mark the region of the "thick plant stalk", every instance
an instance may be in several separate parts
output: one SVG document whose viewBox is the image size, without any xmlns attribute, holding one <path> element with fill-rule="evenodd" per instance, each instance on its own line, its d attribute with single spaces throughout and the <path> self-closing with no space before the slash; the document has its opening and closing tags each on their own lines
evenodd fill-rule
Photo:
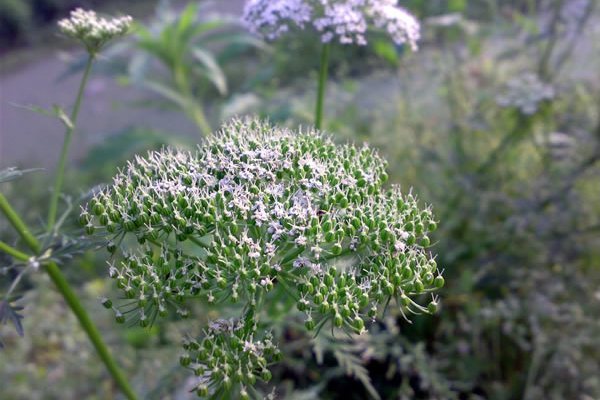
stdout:
<svg viewBox="0 0 600 400">
<path fill-rule="evenodd" d="M 94 323 L 90 318 L 75 292 L 71 287 L 55 262 L 49 262 L 44 268 L 55 285 L 77 318 L 107 369 L 126 397 L 131 400 L 135 400 L 137 398 L 124 375 L 112 357 L 109 350 L 103 341 L 100 333 Z M 4 195 L 0 193 L 0 209 L 4 214 L 31 251 L 38 255 L 42 249 L 40 243 L 30 232 L 26 225 L 10 205 Z"/>
<path fill-rule="evenodd" d="M 320 130 L 322 126 L 324 103 L 325 89 L 328 75 L 330 44 L 326 42 L 323 46 L 321 55 L 320 68 L 317 97 L 316 103 L 315 118 L 315 128 Z"/>
<path fill-rule="evenodd" d="M 85 87 L 87 83 L 95 57 L 93 53 L 90 52 L 86 65 L 82 79 L 80 83 L 76 99 L 70 118 L 70 123 L 67 127 L 58 165 L 48 214 L 47 232 L 51 232 L 54 227 L 56 220 L 59 198 L 63 185 L 68 153 L 83 97 Z"/>
</svg>

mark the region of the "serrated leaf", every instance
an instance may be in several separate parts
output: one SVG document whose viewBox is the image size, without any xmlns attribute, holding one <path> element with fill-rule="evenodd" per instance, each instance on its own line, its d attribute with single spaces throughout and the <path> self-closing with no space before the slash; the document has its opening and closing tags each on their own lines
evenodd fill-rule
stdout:
<svg viewBox="0 0 600 400">
<path fill-rule="evenodd" d="M 11 302 L 7 300 L 2 300 L 0 303 L 0 324 L 12 323 L 18 335 L 22 337 L 24 336 L 24 330 L 21 321 L 24 317 L 19 312 L 23 310 L 23 306 L 18 306 L 11 304 Z"/>
<path fill-rule="evenodd" d="M 359 357 L 353 354 L 339 350 L 334 350 L 334 355 L 339 364 L 344 370 L 346 374 L 353 377 L 361 382 L 369 394 L 375 399 L 380 400 L 380 396 L 375 388 L 372 384 L 368 371 L 363 365 Z"/>
</svg>

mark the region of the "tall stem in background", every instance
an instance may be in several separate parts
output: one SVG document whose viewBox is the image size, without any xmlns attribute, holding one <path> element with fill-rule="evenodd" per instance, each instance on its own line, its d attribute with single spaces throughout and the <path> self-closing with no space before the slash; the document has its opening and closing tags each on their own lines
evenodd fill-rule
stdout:
<svg viewBox="0 0 600 400">
<path fill-rule="evenodd" d="M 122 391 L 125 396 L 130 400 L 135 400 L 136 396 L 130 386 L 124 375 L 113 358 L 100 333 L 92 320 L 79 300 L 77 293 L 72 289 L 56 263 L 51 260 L 44 268 L 62 296 L 77 318 L 81 326 L 84 330 L 110 374 Z M 0 210 L 7 218 L 26 244 L 35 255 L 40 255 L 42 247 L 38 240 L 32 235 L 24 222 L 11 206 L 6 198 L 0 192 Z M 24 253 L 17 254 L 6 246 L 2 246 L 2 250 L 20 259 Z"/>
<path fill-rule="evenodd" d="M 85 87 L 87 83 L 95 56 L 93 53 L 90 53 L 86 64 L 82 79 L 80 83 L 77 95 L 70 118 L 70 124 L 66 130 L 58 166 L 56 172 L 56 176 L 48 213 L 47 232 L 51 232 L 55 225 L 59 198 L 63 185 L 68 153 L 70 145 L 75 128 L 82 100 Z"/>
<path fill-rule="evenodd" d="M 322 126 L 324 102 L 325 88 L 327 80 L 329 63 L 330 43 L 325 43 L 322 48 L 320 66 L 320 71 L 319 76 L 317 97 L 315 115 L 315 127 L 320 130 Z"/>
</svg>

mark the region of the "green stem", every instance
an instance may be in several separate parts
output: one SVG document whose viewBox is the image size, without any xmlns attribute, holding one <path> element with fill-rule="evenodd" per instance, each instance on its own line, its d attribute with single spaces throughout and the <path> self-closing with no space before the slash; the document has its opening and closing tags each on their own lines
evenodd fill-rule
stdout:
<svg viewBox="0 0 600 400">
<path fill-rule="evenodd" d="M 77 318 L 109 372 L 126 397 L 131 400 L 135 400 L 136 396 L 130 386 L 128 382 L 112 357 L 98 330 L 80 302 L 77 295 L 71 287 L 55 262 L 49 262 L 44 268 L 69 306 Z M 0 209 L 6 216 L 11 224 L 32 251 L 39 255 L 42 249 L 39 242 L 30 232 L 26 225 L 10 205 L 5 197 L 0 192 Z"/>
<path fill-rule="evenodd" d="M 193 104 L 188 112 L 189 112 L 193 120 L 200 130 L 203 135 L 205 136 L 209 135 L 212 131 L 211 127 L 208 123 L 206 116 L 204 112 L 200 106 L 196 104 L 196 100 L 192 98 L 188 101 Z"/>
<path fill-rule="evenodd" d="M 330 47 L 331 47 L 329 43 L 325 43 L 322 48 L 320 65 L 320 69 L 318 85 L 318 89 L 315 114 L 315 125 L 316 129 L 321 129 L 322 125 L 323 115 L 324 102 L 325 88 L 327 80 L 328 72 L 329 61 Z"/>
<path fill-rule="evenodd" d="M 188 82 L 187 75 L 183 67 L 182 68 L 179 64 L 174 67 L 173 78 L 178 89 L 185 96 L 186 102 L 186 109 L 185 111 L 197 126 L 203 136 L 209 135 L 212 131 L 212 130 L 201 104 L 199 100 L 197 100 L 193 94 L 190 84 Z"/>
<path fill-rule="evenodd" d="M 8 254 L 14 258 L 20 261 L 27 262 L 30 258 L 28 255 L 1 241 L 0 242 L 0 251 L 2 251 Z"/>
<path fill-rule="evenodd" d="M 95 56 L 90 53 L 86 65 L 82 79 L 80 83 L 76 99 L 70 118 L 70 124 L 66 130 L 58 166 L 48 214 L 47 232 L 51 232 L 55 225 L 59 198 L 63 185 L 68 153 L 72 139 L 85 89 Z"/>
<path fill-rule="evenodd" d="M 19 234 L 23 240 L 30 249 L 37 254 L 42 250 L 37 240 L 31 233 L 28 228 L 11 206 L 5 196 L 0 192 L 0 209 L 5 215 L 8 219 L 11 224 Z"/>
</svg>

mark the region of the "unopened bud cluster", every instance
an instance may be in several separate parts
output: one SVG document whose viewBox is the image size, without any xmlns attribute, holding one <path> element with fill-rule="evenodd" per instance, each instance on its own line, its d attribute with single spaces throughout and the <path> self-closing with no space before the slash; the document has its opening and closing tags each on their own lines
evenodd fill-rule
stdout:
<svg viewBox="0 0 600 400">
<path fill-rule="evenodd" d="M 132 21 L 132 17 L 125 16 L 108 19 L 100 17 L 93 11 L 88 11 L 78 8 L 71 12 L 70 18 L 61 20 L 58 23 L 61 32 L 68 36 L 83 42 L 89 52 L 94 53 L 98 52 L 103 46 L 111 40 L 118 37 L 123 36 L 129 31 Z"/>
<path fill-rule="evenodd" d="M 201 377 L 196 389 L 199 396 L 207 396 L 211 394 L 210 386 L 221 388 L 226 392 L 235 390 L 239 392 L 242 398 L 247 396 L 247 386 L 252 386 L 256 384 L 257 379 L 268 383 L 272 376 L 267 365 L 281 358 L 281 353 L 274 343 L 271 334 L 267 333 L 262 340 L 256 340 L 257 325 L 253 317 L 252 311 L 239 321 L 227 320 L 217 320 L 210 323 L 202 340 L 188 339 L 184 341 L 183 347 L 186 352 L 180 356 L 180 363 L 194 372 L 197 376 Z"/>
<path fill-rule="evenodd" d="M 187 315 L 185 300 L 201 298 L 210 303 L 239 303 L 249 307 L 260 307 L 262 299 L 283 288 L 306 316 L 305 324 L 309 331 L 325 324 L 362 333 L 366 324 L 378 314 L 390 299 L 395 299 L 403 310 L 411 312 L 436 312 L 437 303 L 434 297 L 424 307 L 415 302 L 415 296 L 434 291 L 445 283 L 427 249 L 430 244 L 428 233 L 437 227 L 430 209 L 420 209 L 412 193 L 403 197 L 397 185 L 386 186 L 385 162 L 369 147 L 339 146 L 318 132 L 294 132 L 253 120 L 233 121 L 193 153 L 166 149 L 137 159 L 115 177 L 112 185 L 95 196 L 80 217 L 88 233 L 100 232 L 109 239 L 108 250 L 112 253 L 126 246 L 119 261 L 111 262 L 109 272 L 128 297 L 138 303 L 140 324 L 165 312 L 172 306 L 183 316 Z M 236 374 L 241 341 L 253 342 L 254 330 L 247 327 L 243 329 L 208 330 L 206 343 L 219 342 L 221 350 L 207 359 L 208 352 L 197 351 L 204 371 L 211 371 L 211 360 L 219 365 L 225 363 Z M 225 384 L 222 367 L 214 378 Z M 263 365 L 250 364 L 252 376 Z M 245 385 L 254 380 L 238 380 Z"/>
</svg>

